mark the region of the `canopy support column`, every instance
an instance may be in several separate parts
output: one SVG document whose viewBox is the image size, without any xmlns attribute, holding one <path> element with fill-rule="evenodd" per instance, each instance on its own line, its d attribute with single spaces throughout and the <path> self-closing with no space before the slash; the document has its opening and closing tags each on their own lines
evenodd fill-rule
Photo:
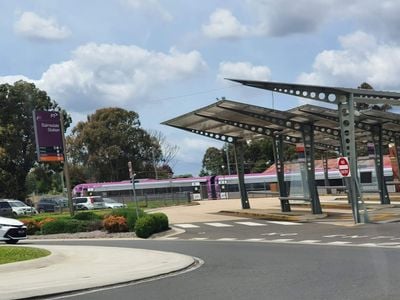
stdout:
<svg viewBox="0 0 400 300">
<path fill-rule="evenodd" d="M 378 125 L 373 127 L 372 133 L 372 137 L 374 142 L 375 154 L 375 166 L 378 186 L 381 204 L 390 204 L 390 200 L 385 180 L 384 175 L 384 164 L 382 146 L 383 141 L 382 140 L 382 125 Z"/>
<path fill-rule="evenodd" d="M 307 178 L 307 182 L 308 186 L 309 194 L 311 200 L 312 214 L 321 214 L 322 212 L 318 193 L 315 178 L 315 166 L 314 143 L 314 131 L 312 125 L 304 125 L 302 133 L 303 137 L 304 145 L 305 159 Z"/>
<path fill-rule="evenodd" d="M 277 181 L 278 179 L 279 196 L 282 197 L 287 197 L 288 194 L 287 191 L 284 179 L 284 171 L 283 148 L 283 140 L 281 135 L 280 135 L 273 137 L 273 148 L 274 158 L 276 167 Z M 290 212 L 291 210 L 289 202 L 289 200 L 280 200 L 281 206 L 281 211 L 284 212 Z"/>
<path fill-rule="evenodd" d="M 246 188 L 245 184 L 244 173 L 244 168 L 243 147 L 243 142 L 238 141 L 234 143 L 234 151 L 236 166 L 238 178 L 238 182 L 241 199 L 241 204 L 243 209 L 249 209 L 250 207 Z"/>
<path fill-rule="evenodd" d="M 348 192 L 349 201 L 352 206 L 353 218 L 355 223 L 361 223 L 359 208 L 358 197 L 360 193 L 359 187 L 360 187 L 358 178 L 357 165 L 357 160 L 355 143 L 354 112 L 354 105 L 353 94 L 340 96 L 338 103 L 338 112 L 340 123 L 341 130 L 342 148 L 342 152 L 345 157 L 348 157 L 350 166 L 351 177 L 346 178 L 346 185 L 349 187 Z"/>
</svg>

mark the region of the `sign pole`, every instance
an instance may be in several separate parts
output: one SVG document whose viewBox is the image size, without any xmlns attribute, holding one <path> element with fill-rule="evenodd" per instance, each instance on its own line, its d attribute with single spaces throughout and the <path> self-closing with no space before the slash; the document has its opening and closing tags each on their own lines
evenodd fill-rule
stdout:
<svg viewBox="0 0 400 300">
<path fill-rule="evenodd" d="M 66 148 L 66 144 L 64 132 L 64 124 L 63 115 L 61 111 L 60 113 L 60 122 L 61 130 L 62 140 L 64 155 L 64 170 L 65 180 L 67 191 L 68 202 L 70 214 L 72 216 L 74 216 L 74 207 L 72 201 L 72 195 L 69 170 L 67 155 Z"/>
</svg>

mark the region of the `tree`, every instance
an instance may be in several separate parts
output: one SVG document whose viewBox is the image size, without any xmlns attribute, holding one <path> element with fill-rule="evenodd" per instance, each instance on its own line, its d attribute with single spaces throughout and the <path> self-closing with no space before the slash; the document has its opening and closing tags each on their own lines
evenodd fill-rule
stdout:
<svg viewBox="0 0 400 300">
<path fill-rule="evenodd" d="M 69 152 L 73 165 L 88 167 L 89 180 L 94 181 L 114 181 L 125 180 L 129 178 L 128 169 L 128 161 L 132 162 L 133 168 L 137 178 L 150 177 L 154 177 L 153 152 L 158 157 L 161 151 L 159 145 L 144 129 L 140 128 L 140 123 L 138 114 L 133 111 L 128 111 L 121 108 L 103 108 L 98 110 L 93 114 L 88 116 L 86 122 L 80 122 L 73 128 L 72 133 L 67 139 Z"/>
<path fill-rule="evenodd" d="M 202 170 L 200 174 L 200 176 L 213 175 L 221 174 L 223 169 L 224 164 L 224 160 L 223 156 L 224 152 L 214 147 L 209 147 L 206 151 L 203 158 L 202 165 Z"/>
<path fill-rule="evenodd" d="M 55 110 L 64 114 L 64 127 L 67 129 L 71 120 L 55 101 L 51 100 L 47 93 L 37 88 L 34 84 L 22 81 L 17 81 L 14 85 L 4 84 L 0 84 L 0 191 L 0 197 L 16 198 L 24 200 L 27 196 L 27 191 L 25 181 L 28 173 L 34 165 L 36 158 L 32 111 L 35 110 Z"/>
</svg>

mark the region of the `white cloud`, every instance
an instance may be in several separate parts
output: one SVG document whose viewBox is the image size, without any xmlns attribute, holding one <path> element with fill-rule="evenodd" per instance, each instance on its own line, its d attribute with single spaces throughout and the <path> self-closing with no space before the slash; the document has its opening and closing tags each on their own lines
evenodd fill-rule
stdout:
<svg viewBox="0 0 400 300">
<path fill-rule="evenodd" d="M 136 10 L 140 10 L 152 15 L 160 16 L 164 21 L 171 21 L 173 20 L 173 16 L 165 9 L 163 7 L 158 0 L 145 0 L 147 1 L 139 0 L 122 0 L 123 3 L 129 7 Z"/>
<path fill-rule="evenodd" d="M 221 62 L 219 66 L 219 72 L 218 77 L 217 75 L 218 80 L 226 82 L 225 78 L 242 79 L 244 78 L 250 80 L 269 80 L 271 76 L 271 70 L 266 66 L 255 66 L 248 62 Z"/>
<path fill-rule="evenodd" d="M 153 92 L 174 81 L 185 80 L 190 78 L 203 70 L 206 65 L 199 52 L 195 51 L 184 53 L 180 52 L 173 48 L 168 53 L 154 52 L 132 45 L 98 44 L 90 43 L 76 49 L 70 60 L 51 65 L 37 82 L 38 86 L 48 92 L 51 97 L 68 109 L 72 111 L 86 112 L 104 106 L 137 107 L 144 104 Z"/>
<path fill-rule="evenodd" d="M 245 36 L 249 31 L 247 27 L 242 25 L 232 14 L 229 10 L 225 9 L 218 9 L 212 13 L 209 18 L 209 23 L 202 26 L 202 30 L 204 35 L 210 38 L 218 39 L 223 38 L 236 38 Z"/>
<path fill-rule="evenodd" d="M 15 32 L 30 39 L 37 40 L 46 40 L 50 41 L 57 40 L 61 40 L 67 38 L 71 34 L 69 30 L 65 27 L 59 25 L 55 19 L 51 18 L 46 19 L 39 16 L 33 12 L 24 12 L 14 26 Z"/>
<path fill-rule="evenodd" d="M 192 163 L 199 163 L 203 157 L 205 152 L 206 152 L 207 148 L 211 147 L 222 148 L 223 144 L 222 142 L 210 139 L 205 137 L 204 138 L 191 134 L 194 136 L 190 138 L 183 138 L 176 142 L 176 144 L 179 144 L 180 150 L 177 155 L 176 159 L 179 164 L 179 162 Z"/>
<path fill-rule="evenodd" d="M 203 32 L 207 37 L 217 39 L 256 36 L 284 37 L 294 34 L 309 34 L 317 31 L 327 24 L 336 24 L 343 21 L 354 25 L 363 30 L 373 33 L 378 36 L 385 38 L 400 40 L 400 20 L 398 16 L 400 12 L 400 0 L 355 0 L 351 1 L 343 0 L 279 0 L 248 0 L 244 2 L 246 9 L 241 21 L 237 19 L 229 9 L 218 9 L 210 15 L 208 24 L 202 26 Z"/>
<path fill-rule="evenodd" d="M 360 31 L 339 38 L 342 50 L 326 50 L 318 54 L 315 59 L 313 66 L 313 71 L 309 73 L 302 73 L 299 77 L 297 81 L 303 83 L 336 86 L 356 87 L 363 82 L 367 82 L 372 85 L 375 89 L 400 89 L 400 85 L 398 79 L 400 76 L 400 70 L 397 65 L 400 65 L 400 47 L 398 46 L 380 43 L 372 36 Z"/>
</svg>

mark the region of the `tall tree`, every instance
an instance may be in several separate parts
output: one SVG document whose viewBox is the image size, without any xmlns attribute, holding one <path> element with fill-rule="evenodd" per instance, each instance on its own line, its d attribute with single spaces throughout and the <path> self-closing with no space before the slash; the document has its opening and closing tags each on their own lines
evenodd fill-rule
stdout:
<svg viewBox="0 0 400 300">
<path fill-rule="evenodd" d="M 200 176 L 213 175 L 221 174 L 223 172 L 224 160 L 224 152 L 221 150 L 214 147 L 209 147 L 206 151 L 203 158 L 202 165 L 202 169 L 200 175 Z"/>
<path fill-rule="evenodd" d="M 160 151 L 160 147 L 145 130 L 141 128 L 138 114 L 133 111 L 128 111 L 121 108 L 105 108 L 97 110 L 94 114 L 89 115 L 86 122 L 80 122 L 73 128 L 72 133 L 67 139 L 70 156 L 73 164 L 85 166 L 89 169 L 90 181 L 104 181 L 125 180 L 129 178 L 128 169 L 128 161 L 131 161 L 137 178 L 154 176 L 153 159 L 153 150 L 158 156 Z"/>
<path fill-rule="evenodd" d="M 61 109 L 56 102 L 50 99 L 46 92 L 37 88 L 34 84 L 22 81 L 18 81 L 14 85 L 4 84 L 0 84 L 0 191 L 0 197 L 18 198 L 24 200 L 27 195 L 27 191 L 25 182 L 28 172 L 34 165 L 36 158 L 32 111 L 35 110 L 52 110 L 61 111 L 64 115 L 64 127 L 68 128 L 71 119 Z"/>
</svg>

